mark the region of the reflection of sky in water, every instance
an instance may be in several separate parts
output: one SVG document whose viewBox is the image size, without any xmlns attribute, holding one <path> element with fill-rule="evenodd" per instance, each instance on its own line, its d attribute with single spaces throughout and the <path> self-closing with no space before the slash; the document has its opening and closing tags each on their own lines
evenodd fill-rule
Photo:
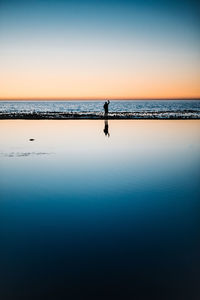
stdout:
<svg viewBox="0 0 200 300">
<path fill-rule="evenodd" d="M 166 295 L 173 289 L 172 298 L 177 299 L 177 295 L 190 295 L 197 292 L 199 267 L 199 198 L 200 144 L 200 121 L 108 121 L 110 137 L 104 135 L 104 121 L 57 121 L 1 121 L 0 150 L 1 177 L 0 182 L 1 197 L 0 208 L 0 222 L 3 245 L 0 250 L 3 267 L 0 276 L 3 276 L 5 284 L 2 292 L 4 296 L 12 292 L 20 297 L 23 289 L 36 297 L 40 293 L 51 294 L 52 290 L 75 294 L 111 296 L 132 294 L 135 289 L 152 287 L 153 291 L 159 290 Z M 36 283 L 38 290 L 33 289 Z"/>
</svg>

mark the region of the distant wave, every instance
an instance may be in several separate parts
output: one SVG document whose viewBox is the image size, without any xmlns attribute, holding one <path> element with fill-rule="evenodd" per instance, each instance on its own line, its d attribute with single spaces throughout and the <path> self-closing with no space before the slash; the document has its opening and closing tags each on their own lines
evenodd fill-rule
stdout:
<svg viewBox="0 0 200 300">
<path fill-rule="evenodd" d="M 104 101 L 41 101 L 0 101 L 0 119 L 104 119 L 103 108 Z M 200 119 L 200 100 L 151 100 L 141 100 L 127 101 L 111 101 L 109 108 L 109 114 L 108 118 L 113 119 Z"/>
</svg>

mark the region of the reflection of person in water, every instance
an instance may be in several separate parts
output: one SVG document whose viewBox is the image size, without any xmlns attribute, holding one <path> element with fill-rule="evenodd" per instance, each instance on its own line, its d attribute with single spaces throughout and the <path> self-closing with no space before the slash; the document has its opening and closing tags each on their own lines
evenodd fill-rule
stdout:
<svg viewBox="0 0 200 300">
<path fill-rule="evenodd" d="M 108 113 L 108 107 L 110 103 L 109 99 L 108 101 L 104 103 L 104 110 L 106 116 Z"/>
<path fill-rule="evenodd" d="M 105 124 L 104 130 L 103 130 L 105 134 L 105 136 L 109 136 L 108 137 L 110 136 L 109 131 L 108 119 L 107 121 L 106 119 L 104 124 Z"/>
</svg>

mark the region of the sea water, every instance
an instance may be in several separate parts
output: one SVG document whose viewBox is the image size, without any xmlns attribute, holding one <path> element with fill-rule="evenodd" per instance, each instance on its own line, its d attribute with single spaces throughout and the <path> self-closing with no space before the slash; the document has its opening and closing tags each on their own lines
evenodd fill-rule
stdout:
<svg viewBox="0 0 200 300">
<path fill-rule="evenodd" d="M 102 112 L 103 108 L 104 101 L 100 101 L 96 100 L 97 101 L 0 101 L 0 112 L 12 113 L 33 112 L 41 113 L 48 112 L 77 112 L 75 113 L 90 112 L 97 113 Z M 115 101 L 111 101 L 109 108 L 110 112 L 171 112 L 176 112 L 191 111 L 194 113 L 200 113 L 200 100 L 143 100 Z"/>
<path fill-rule="evenodd" d="M 200 231 L 200 184 L 200 121 L 177 121 L 89 120 L 45 120 L 41 121 L 5 120 L 0 122 L 0 283 L 0 299 L 7 299 L 159 299 L 199 299 L 200 247 L 199 239 Z"/>
</svg>

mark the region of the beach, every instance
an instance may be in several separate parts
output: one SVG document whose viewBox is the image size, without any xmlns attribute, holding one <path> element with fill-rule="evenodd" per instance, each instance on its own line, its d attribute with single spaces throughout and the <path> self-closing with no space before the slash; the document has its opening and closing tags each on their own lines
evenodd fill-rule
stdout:
<svg viewBox="0 0 200 300">
<path fill-rule="evenodd" d="M 199 294 L 199 214 L 200 120 L 29 120 L 0 120 L 0 158 L 1 170 L 0 189 L 1 193 L 0 210 L 1 245 L 0 256 L 1 299 L 42 299 L 68 297 L 72 299 L 92 299 L 96 298 L 109 299 L 121 299 L 148 298 L 149 292 L 159 299 L 197 299 Z"/>
<path fill-rule="evenodd" d="M 55 0 L 47 1 L 42 0 L 26 1 L 0 0 L 0 229 L 0 300 L 200 300 L 200 74 L 200 30 L 199 23 L 200 1 L 192 0 L 177 1 L 137 0 L 98 1 L 82 0 L 73 1 Z"/>
</svg>

